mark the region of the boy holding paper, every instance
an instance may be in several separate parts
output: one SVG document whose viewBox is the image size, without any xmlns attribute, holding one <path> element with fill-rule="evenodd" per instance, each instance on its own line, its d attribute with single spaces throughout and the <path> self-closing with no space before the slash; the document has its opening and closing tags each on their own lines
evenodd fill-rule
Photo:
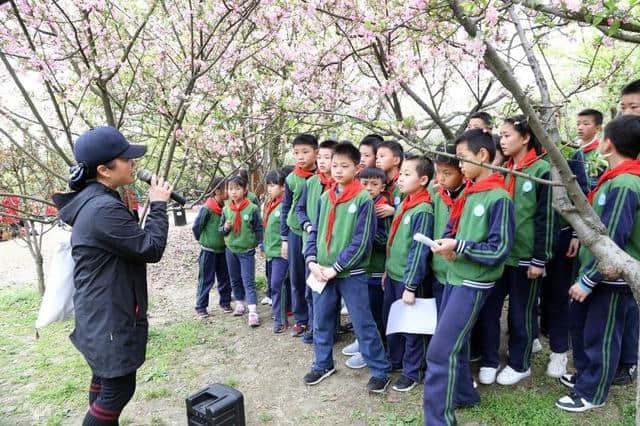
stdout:
<svg viewBox="0 0 640 426">
<path fill-rule="evenodd" d="M 375 212 L 373 202 L 369 194 L 355 177 L 360 160 L 360 150 L 350 143 L 336 144 L 332 159 L 331 173 L 334 182 L 329 190 L 323 193 L 318 204 L 318 213 L 309 234 L 305 255 L 310 272 L 316 280 L 328 282 L 321 292 L 313 292 L 314 317 L 313 346 L 316 358 L 310 370 L 302 380 L 308 385 L 315 385 L 335 372 L 332 352 L 335 336 L 335 328 L 339 313 L 337 302 L 343 297 L 350 314 L 361 353 L 370 370 L 372 376 L 366 388 L 371 392 L 380 393 L 385 391 L 389 383 L 388 373 L 390 365 L 385 356 L 381 338 L 369 307 L 366 268 L 371 251 L 376 228 Z"/>
<path fill-rule="evenodd" d="M 433 210 L 430 196 L 426 188 L 434 173 L 434 166 L 429 158 L 417 155 L 406 158 L 402 164 L 398 179 L 398 186 L 404 197 L 394 216 L 387 244 L 388 255 L 386 261 L 384 283 L 384 318 L 386 324 L 391 306 L 397 300 L 402 299 L 406 304 L 414 305 L 416 297 L 415 292 L 428 275 L 429 269 L 428 259 L 430 254 L 429 247 L 413 239 L 414 234 L 419 233 L 431 238 L 433 234 Z M 402 368 L 402 373 L 393 386 L 394 391 L 407 392 L 414 388 L 422 379 L 425 346 L 424 335 L 401 333 L 387 336 L 389 356 L 392 365 L 397 368 Z"/>
<path fill-rule="evenodd" d="M 479 313 L 496 281 L 503 273 L 505 261 L 513 245 L 514 225 L 514 214 L 513 205 L 504 185 L 504 178 L 488 169 L 464 160 L 488 164 L 494 159 L 496 147 L 491 136 L 479 129 L 473 129 L 462 134 L 456 141 L 456 154 L 460 158 L 462 171 L 469 182 L 463 194 L 454 205 L 445 234 L 448 238 L 435 241 L 441 246 L 431 250 L 436 254 L 443 256 L 451 262 L 443 295 L 437 326 L 427 352 L 427 370 L 424 389 L 424 416 L 426 425 L 445 425 L 456 424 L 455 408 L 477 404 L 481 398 L 474 388 L 469 363 L 468 340 Z"/>
</svg>

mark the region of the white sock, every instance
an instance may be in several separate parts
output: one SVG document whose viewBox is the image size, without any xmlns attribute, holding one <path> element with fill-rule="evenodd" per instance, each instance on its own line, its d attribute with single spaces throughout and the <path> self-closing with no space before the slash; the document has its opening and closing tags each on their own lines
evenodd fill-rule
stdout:
<svg viewBox="0 0 640 426">
<path fill-rule="evenodd" d="M 250 312 L 255 313 L 257 310 L 257 305 L 255 304 L 250 304 L 248 305 L 249 311 Z"/>
</svg>

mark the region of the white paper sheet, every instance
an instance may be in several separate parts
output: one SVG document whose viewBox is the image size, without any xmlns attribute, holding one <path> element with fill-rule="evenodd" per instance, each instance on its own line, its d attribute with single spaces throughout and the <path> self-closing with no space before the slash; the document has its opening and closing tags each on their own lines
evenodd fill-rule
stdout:
<svg viewBox="0 0 640 426">
<path fill-rule="evenodd" d="M 325 287 L 327 282 L 325 281 L 321 281 L 317 280 L 313 274 L 312 272 L 307 279 L 307 284 L 311 289 L 317 293 L 321 294 Z"/>
<path fill-rule="evenodd" d="M 431 335 L 434 334 L 437 322 L 437 313 L 435 299 L 431 298 L 427 299 L 417 297 L 415 305 L 410 305 L 406 304 L 400 299 L 396 301 L 391 305 L 389 317 L 387 324 L 386 334 L 402 333 L 421 334 Z"/>
</svg>

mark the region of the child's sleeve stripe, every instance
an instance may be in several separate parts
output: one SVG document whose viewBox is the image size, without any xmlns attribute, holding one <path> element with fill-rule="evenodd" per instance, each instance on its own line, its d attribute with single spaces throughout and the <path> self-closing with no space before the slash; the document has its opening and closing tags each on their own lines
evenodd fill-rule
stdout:
<svg viewBox="0 0 640 426">
<path fill-rule="evenodd" d="M 405 287 L 411 290 L 415 290 L 420 284 L 426 275 L 428 264 L 427 260 L 431 251 L 428 247 L 412 239 L 407 260 L 407 268 L 405 269 L 404 280 Z M 419 232 L 429 237 L 433 237 L 433 215 L 429 212 L 422 212 L 413 216 L 416 222 L 412 229 L 412 234 Z"/>
<path fill-rule="evenodd" d="M 636 212 L 638 208 L 638 194 L 625 187 L 619 187 L 611 190 L 607 195 L 605 204 L 602 211 L 601 219 L 603 223 L 608 229 L 608 233 L 612 240 L 621 248 L 625 248 L 632 233 Z M 595 257 L 583 268 L 583 273 L 590 282 L 597 283 L 603 280 L 603 275 L 598 271 Z"/>
<path fill-rule="evenodd" d="M 493 203 L 490 209 L 489 232 L 487 239 L 482 242 L 465 241 L 458 246 L 463 248 L 460 253 L 475 262 L 492 266 L 500 263 L 504 261 L 511 249 L 513 243 L 514 223 L 513 203 L 505 197 Z"/>
<path fill-rule="evenodd" d="M 536 210 L 534 218 L 534 249 L 531 261 L 535 266 L 544 267 L 553 255 L 553 249 L 554 223 L 555 213 L 552 206 L 552 192 L 549 186 L 542 184 L 537 184 L 538 188 L 537 195 L 538 196 Z M 543 179 L 550 179 L 550 172 L 547 171 L 539 176 Z"/>
<path fill-rule="evenodd" d="M 373 239 L 373 234 L 375 231 L 375 224 L 373 210 L 373 202 L 367 199 L 359 208 L 357 222 L 353 236 L 352 243 L 342 250 L 335 260 L 334 268 L 339 272 L 346 269 L 350 269 L 354 266 L 359 264 L 362 260 L 363 256 L 371 250 Z"/>
</svg>

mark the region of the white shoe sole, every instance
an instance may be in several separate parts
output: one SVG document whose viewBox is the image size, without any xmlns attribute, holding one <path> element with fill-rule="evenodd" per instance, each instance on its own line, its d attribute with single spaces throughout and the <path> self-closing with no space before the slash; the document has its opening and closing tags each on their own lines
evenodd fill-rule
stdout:
<svg viewBox="0 0 640 426">
<path fill-rule="evenodd" d="M 514 381 L 512 380 L 508 382 L 501 381 L 499 377 L 499 374 L 495 382 L 503 386 L 510 386 L 518 384 L 520 382 L 531 375 L 530 371 L 527 373 L 522 373 L 518 379 Z"/>
<path fill-rule="evenodd" d="M 590 406 L 577 407 L 575 408 L 562 405 L 557 402 L 555 403 L 556 407 L 564 411 L 575 413 L 579 413 L 587 411 L 595 408 L 599 408 L 605 405 L 606 404 L 601 404 L 595 405 L 591 404 Z"/>
<path fill-rule="evenodd" d="M 329 370 L 323 375 L 315 381 L 313 382 L 305 382 L 306 385 L 311 386 L 315 385 L 319 383 L 336 372 L 335 368 Z"/>
<path fill-rule="evenodd" d="M 558 374 L 551 372 L 547 369 L 546 374 L 547 376 L 552 378 L 559 379 L 564 375 L 567 373 L 566 368 L 562 373 Z"/>
<path fill-rule="evenodd" d="M 366 363 L 361 364 L 354 366 L 349 364 L 348 362 L 350 360 L 345 361 L 345 364 L 348 368 L 353 369 L 361 369 L 366 367 L 367 366 Z"/>
<path fill-rule="evenodd" d="M 406 388 L 401 388 L 403 389 L 398 388 L 394 385 L 393 387 L 392 385 L 392 389 L 397 392 L 408 392 L 410 391 L 418 385 L 417 381 L 416 383 L 415 381 L 412 385 Z"/>
</svg>

